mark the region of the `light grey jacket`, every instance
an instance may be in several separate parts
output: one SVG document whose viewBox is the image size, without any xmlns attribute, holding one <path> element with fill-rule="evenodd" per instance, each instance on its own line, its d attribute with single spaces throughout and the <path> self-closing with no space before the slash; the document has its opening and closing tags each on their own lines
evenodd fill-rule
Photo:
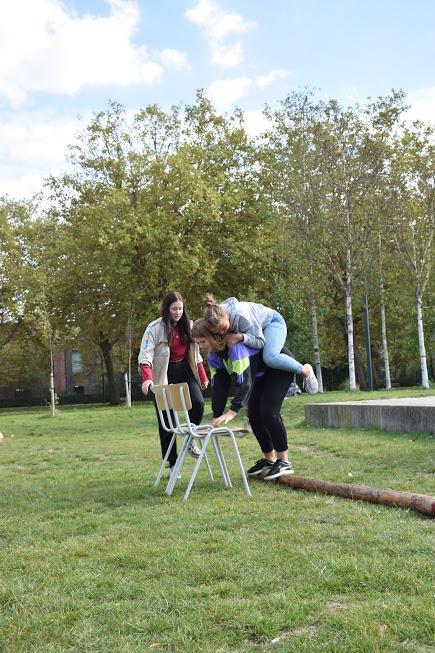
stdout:
<svg viewBox="0 0 435 653">
<path fill-rule="evenodd" d="M 170 349 L 166 334 L 166 330 L 162 318 L 158 318 L 147 326 L 142 339 L 138 361 L 139 365 L 144 364 L 149 365 L 153 371 L 153 381 L 155 385 L 168 384 L 167 372 L 169 363 Z M 199 384 L 201 385 L 198 370 L 198 363 L 202 362 L 202 358 L 199 351 L 198 345 L 191 343 L 188 350 L 188 361 L 194 375 Z"/>
<path fill-rule="evenodd" d="M 270 324 L 273 318 L 277 314 L 275 310 L 258 303 L 238 301 L 235 297 L 230 297 L 220 304 L 226 309 L 229 316 L 230 326 L 230 332 L 238 333 L 242 333 L 244 337 L 243 342 L 253 348 L 262 349 L 265 343 L 265 339 L 263 329 Z"/>
</svg>

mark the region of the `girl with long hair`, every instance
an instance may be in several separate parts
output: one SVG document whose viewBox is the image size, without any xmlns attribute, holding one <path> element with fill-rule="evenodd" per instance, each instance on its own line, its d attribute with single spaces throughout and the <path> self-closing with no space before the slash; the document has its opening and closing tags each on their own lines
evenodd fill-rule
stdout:
<svg viewBox="0 0 435 653">
<path fill-rule="evenodd" d="M 164 297 L 161 308 L 161 316 L 148 325 L 143 336 L 138 360 L 142 379 L 142 393 L 147 395 L 152 384 L 158 385 L 162 384 L 188 382 L 192 404 L 192 408 L 189 412 L 190 420 L 198 426 L 203 418 L 204 402 L 201 390 L 208 387 L 208 379 L 204 369 L 198 346 L 192 339 L 191 330 L 192 323 L 185 306 L 183 298 L 179 292 L 174 291 L 169 293 Z M 156 407 L 162 455 L 164 457 L 170 444 L 171 434 L 165 431 L 161 425 Z M 174 444 L 168 458 L 170 469 L 174 466 L 177 459 L 176 442 Z M 199 450 L 193 442 L 190 450 L 191 456 L 199 457 Z"/>
</svg>

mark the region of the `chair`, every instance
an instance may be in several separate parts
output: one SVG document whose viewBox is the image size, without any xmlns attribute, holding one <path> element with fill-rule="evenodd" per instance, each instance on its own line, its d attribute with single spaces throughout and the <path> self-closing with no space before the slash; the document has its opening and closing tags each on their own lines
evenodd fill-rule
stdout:
<svg viewBox="0 0 435 653">
<path fill-rule="evenodd" d="M 191 442 L 195 439 L 200 445 L 200 455 L 196 461 L 182 500 L 187 500 L 203 458 L 212 481 L 213 477 L 206 454 L 207 446 L 211 440 L 225 487 L 233 487 L 220 442 L 221 436 L 231 440 L 245 490 L 248 495 L 252 496 L 240 456 L 236 440 L 236 435 L 240 437 L 249 431 L 243 428 L 214 427 L 210 425 L 194 425 L 190 420 L 188 412 L 192 407 L 188 383 L 181 383 L 155 387 L 156 401 L 160 419 L 164 429 L 173 433 L 171 443 L 165 458 L 169 457 L 169 452 L 177 436 L 182 436 L 183 440 L 173 472 L 170 476 L 166 489 L 166 494 L 171 495 L 183 466 L 184 460 Z M 166 461 L 164 460 L 157 476 L 155 486 L 159 483 Z M 168 419 L 168 426 L 165 422 L 163 412 L 164 410 Z"/>
<path fill-rule="evenodd" d="M 154 486 L 157 487 L 159 484 L 162 476 L 171 451 L 177 436 L 183 437 L 183 442 L 180 453 L 185 445 L 187 453 L 192 438 L 189 433 L 184 427 L 184 425 L 177 426 L 173 410 L 171 393 L 168 385 L 151 386 L 155 396 L 160 422 L 164 430 L 173 435 L 157 475 Z M 207 456 L 205 456 L 205 462 L 210 479 L 213 480 L 213 475 L 208 460 Z M 173 472 L 178 476 L 179 472 L 174 468 Z"/>
</svg>

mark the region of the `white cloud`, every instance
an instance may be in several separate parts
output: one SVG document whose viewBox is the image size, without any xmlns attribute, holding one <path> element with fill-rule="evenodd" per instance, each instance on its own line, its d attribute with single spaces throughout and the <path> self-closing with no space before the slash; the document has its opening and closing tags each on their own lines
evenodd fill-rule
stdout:
<svg viewBox="0 0 435 653">
<path fill-rule="evenodd" d="M 239 64 L 244 59 L 243 50 L 240 41 L 232 44 L 228 44 L 227 39 L 235 34 L 240 34 L 256 27 L 255 21 L 245 20 L 242 15 L 232 12 L 227 12 L 211 0 L 198 0 L 197 5 L 187 11 L 185 15 L 191 22 L 195 24 L 203 31 L 211 49 L 211 59 L 212 63 L 229 67 Z"/>
<path fill-rule="evenodd" d="M 16 0 L 12 2 L 0 1 L 0 95 L 16 106 L 26 101 L 33 92 L 43 92 L 72 95 L 85 87 L 96 86 L 143 84 L 157 84 L 164 73 L 164 66 L 186 67 L 187 60 L 184 54 L 173 50 L 165 50 L 153 61 L 144 45 L 136 45 L 131 41 L 139 26 L 140 14 L 138 0 L 106 0 L 110 10 L 109 16 L 78 15 L 67 11 L 61 0 Z"/>
<path fill-rule="evenodd" d="M 347 105 L 353 105 L 358 104 L 362 105 L 367 102 L 367 98 L 363 95 L 360 89 L 357 85 L 350 85 L 341 89 L 338 95 L 341 100 Z"/>
<path fill-rule="evenodd" d="M 268 125 L 267 119 L 262 110 L 253 110 L 251 111 L 245 111 L 243 115 L 246 130 L 249 136 L 254 137 L 258 136 L 265 131 Z"/>
<path fill-rule="evenodd" d="M 29 197 L 42 188 L 43 179 L 50 174 L 57 174 L 66 167 L 67 146 L 75 141 L 75 136 L 84 124 L 78 119 L 60 116 L 50 116 L 42 113 L 28 112 L 17 112 L 11 117 L 0 120 L 0 195 L 5 194 L 20 198 Z"/>
<path fill-rule="evenodd" d="M 427 122 L 435 123 L 435 87 L 424 87 L 408 94 L 407 101 L 411 106 L 406 116 L 411 120 L 416 120 L 418 119 Z"/>
<path fill-rule="evenodd" d="M 243 97 L 252 85 L 252 81 L 249 77 L 244 76 L 236 78 L 223 80 L 217 80 L 208 87 L 206 94 L 214 104 L 221 106 L 227 106 L 232 104 L 240 98 Z"/>
<path fill-rule="evenodd" d="M 7 170 L 3 170 L 1 165 L 0 168 L 0 196 L 8 196 L 12 199 L 19 200 L 23 200 L 30 199 L 42 189 L 44 178 L 44 176 L 36 171 L 32 171 L 15 176 L 8 174 Z"/>
<path fill-rule="evenodd" d="M 263 90 L 266 87 L 271 85 L 276 82 L 286 78 L 290 76 L 290 72 L 284 70 L 280 68 L 277 68 L 272 70 L 269 74 L 265 75 L 260 75 L 256 77 L 256 83 L 259 88 Z"/>
<path fill-rule="evenodd" d="M 160 58 L 163 65 L 168 68 L 173 68 L 179 70 L 190 70 L 191 68 L 190 64 L 187 57 L 186 53 L 182 52 L 172 49 L 163 49 L 160 55 Z"/>
</svg>

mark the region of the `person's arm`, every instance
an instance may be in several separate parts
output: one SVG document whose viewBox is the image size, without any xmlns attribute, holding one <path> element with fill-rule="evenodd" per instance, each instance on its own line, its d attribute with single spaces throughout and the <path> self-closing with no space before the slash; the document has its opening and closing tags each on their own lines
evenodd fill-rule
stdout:
<svg viewBox="0 0 435 653">
<path fill-rule="evenodd" d="M 149 389 L 153 382 L 152 368 L 155 345 L 155 331 L 152 324 L 147 326 L 142 339 L 140 351 L 138 359 L 142 380 L 141 390 L 144 395 L 148 394 Z"/>
<path fill-rule="evenodd" d="M 237 333 L 229 333 L 226 338 L 228 346 L 236 344 L 230 336 L 236 336 L 243 335 L 243 339 L 237 340 L 252 348 L 259 349 L 263 349 L 265 342 L 264 334 L 260 326 L 250 321 L 240 314 L 238 321 L 237 328 Z"/>
<path fill-rule="evenodd" d="M 153 376 L 152 369 L 149 365 L 145 364 L 140 364 L 139 366 L 142 380 L 141 389 L 145 397 L 148 393 L 149 389 L 153 382 Z"/>
<path fill-rule="evenodd" d="M 232 363 L 232 373 L 236 378 L 236 383 L 235 392 L 228 410 L 212 421 L 213 426 L 228 422 L 234 418 L 242 407 L 247 406 L 254 382 L 261 356 L 260 352 L 254 352 L 241 343 L 232 347 L 229 351 L 229 357 Z"/>
<path fill-rule="evenodd" d="M 259 358 L 259 353 L 254 356 L 250 356 L 248 366 L 244 368 L 242 374 L 238 374 L 237 382 L 235 388 L 235 392 L 230 404 L 230 409 L 236 413 L 247 406 L 254 382 L 257 371 Z M 237 375 L 237 370 L 235 372 Z"/>
<path fill-rule="evenodd" d="M 204 366 L 202 362 L 197 363 L 198 374 L 199 378 L 201 387 L 202 389 L 206 389 L 207 388 L 209 384 L 209 380 L 206 373 Z"/>
<path fill-rule="evenodd" d="M 212 407 L 213 418 L 215 419 L 221 417 L 224 412 L 229 393 L 231 382 L 231 377 L 224 368 L 216 369 L 213 376 L 211 389 Z"/>
</svg>

